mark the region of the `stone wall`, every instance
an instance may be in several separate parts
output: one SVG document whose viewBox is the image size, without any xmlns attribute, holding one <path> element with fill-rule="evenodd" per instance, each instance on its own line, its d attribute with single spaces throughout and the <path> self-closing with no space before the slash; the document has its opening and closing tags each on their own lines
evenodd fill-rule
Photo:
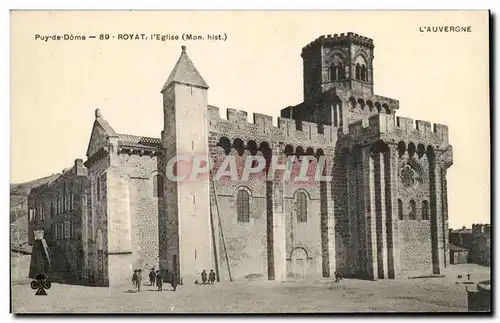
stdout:
<svg viewBox="0 0 500 323">
<path fill-rule="evenodd" d="M 318 279 L 323 276 L 322 259 L 322 252 L 321 213 L 321 209 L 319 191 L 318 187 L 305 189 L 301 188 L 295 191 L 296 194 L 286 198 L 285 209 L 286 220 L 285 224 L 286 236 L 287 277 L 293 279 L 303 275 L 306 278 L 313 278 Z M 307 222 L 300 222 L 298 218 L 297 201 L 297 193 L 305 194 L 307 202 Z M 303 259 L 303 269 L 293 267 L 298 265 L 293 263 L 301 256 L 297 256 L 297 249 L 302 249 L 307 259 Z M 303 274 L 299 271 L 303 270 Z"/>
<path fill-rule="evenodd" d="M 109 272 L 113 274 L 113 284 L 124 284 L 129 282 L 134 269 L 142 269 L 143 273 L 147 273 L 152 267 L 159 268 L 159 214 L 163 214 L 164 197 L 154 195 L 154 176 L 164 176 L 162 172 L 158 172 L 158 164 L 161 157 L 154 155 L 131 154 L 123 152 L 113 158 L 114 162 L 108 171 L 108 182 L 110 194 L 113 199 L 108 202 L 113 211 L 109 235 L 113 239 L 113 243 L 108 249 L 108 255 L 110 262 Z"/>
<path fill-rule="evenodd" d="M 405 277 L 423 275 L 429 275 L 433 273 L 432 260 L 431 227 L 429 221 L 419 221 L 405 220 L 403 221 L 399 221 L 399 241 L 398 245 L 400 249 L 401 265 L 401 277 Z"/>
<path fill-rule="evenodd" d="M 105 156 L 88 166 L 88 171 L 90 195 L 91 202 L 90 205 L 91 210 L 89 216 L 91 217 L 90 226 L 88 229 L 88 237 L 87 246 L 89 263 L 88 264 L 92 279 L 91 283 L 100 286 L 108 286 L 109 282 L 108 259 L 107 255 L 109 238 L 108 225 L 111 221 L 108 221 L 108 196 L 114 199 L 116 194 L 112 187 L 108 187 L 109 184 L 113 185 L 113 177 L 111 172 L 106 172 L 110 164 L 109 156 Z M 107 185 L 103 187 L 102 180 L 106 178 Z"/>
<path fill-rule="evenodd" d="M 237 190 L 234 191 L 234 195 L 218 195 L 218 202 L 220 213 L 220 226 L 216 217 L 215 221 L 216 233 L 218 250 L 217 251 L 219 261 L 220 279 L 224 281 L 229 281 L 229 274 L 226 253 L 229 261 L 229 269 L 233 280 L 252 279 L 267 279 L 267 259 L 266 246 L 267 242 L 266 227 L 266 197 L 243 187 L 240 189 L 247 189 L 250 194 L 250 217 L 249 222 L 238 222 L 236 211 L 236 200 Z M 217 213 L 213 215 L 217 217 Z"/>
<path fill-rule="evenodd" d="M 253 174 L 246 180 L 240 181 L 245 163 L 253 156 L 267 156 L 266 154 L 280 156 L 282 165 L 287 154 L 292 155 L 298 151 L 305 153 L 319 153 L 333 155 L 332 143 L 336 140 L 335 128 L 326 126 L 321 134 L 318 130 L 318 124 L 303 121 L 299 130 L 294 120 L 279 118 L 278 127 L 272 125 L 272 117 L 254 113 L 253 122 L 247 122 L 246 112 L 228 109 L 227 120 L 221 118 L 217 108 L 209 106 L 210 116 L 210 131 L 209 145 L 214 164 L 214 176 L 227 156 L 234 158 L 238 179 L 223 178 L 215 183 L 215 190 L 222 223 L 222 230 L 225 237 L 232 279 L 258 278 L 275 279 L 281 275 L 293 276 L 298 265 L 293 263 L 295 258 L 304 263 L 300 265 L 307 277 L 319 278 L 335 270 L 335 258 L 333 212 L 332 202 L 327 202 L 327 193 L 331 197 L 331 187 L 324 196 L 325 206 L 322 208 L 320 183 L 314 180 L 316 173 L 310 171 L 306 174 L 313 180 L 301 183 L 267 181 L 267 170 Z M 235 198 L 238 190 L 242 188 L 250 192 L 251 214 L 249 223 L 237 223 Z M 299 189 L 306 193 L 308 202 L 307 222 L 298 224 L 294 198 Z M 219 225 L 215 224 L 217 240 L 216 244 L 222 280 L 227 276 L 227 263 L 224 252 L 224 243 Z M 297 176 L 303 163 L 297 159 L 291 172 Z M 315 170 L 316 161 L 311 161 L 309 168 Z M 213 195 L 212 197 L 212 209 L 217 210 Z M 282 190 L 278 190 L 277 183 L 283 185 Z"/>
</svg>

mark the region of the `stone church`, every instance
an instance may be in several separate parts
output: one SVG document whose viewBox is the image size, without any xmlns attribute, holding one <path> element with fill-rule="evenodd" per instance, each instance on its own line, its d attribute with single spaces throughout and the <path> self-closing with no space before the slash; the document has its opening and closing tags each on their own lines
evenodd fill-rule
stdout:
<svg viewBox="0 0 500 323">
<path fill-rule="evenodd" d="M 151 267 L 170 272 L 176 271 L 182 284 L 192 284 L 200 275 L 201 271 L 213 269 L 221 281 L 245 280 L 332 279 L 336 270 L 346 277 L 377 280 L 443 273 L 448 264 L 448 221 L 446 171 L 452 164 L 452 147 L 448 144 L 448 126 L 396 116 L 400 103 L 396 100 L 374 94 L 374 40 L 354 33 L 322 36 L 302 48 L 304 102 L 282 109 L 276 126 L 271 116 L 254 112 L 250 123 L 246 112 L 228 108 L 226 118 L 222 118 L 217 107 L 208 104 L 208 85 L 189 57 L 184 46 L 177 62 L 162 89 L 164 121 L 160 139 L 117 133 L 97 109 L 85 160 L 79 159 L 50 183 L 33 189 L 28 200 L 30 241 L 34 247 L 30 276 L 43 272 L 62 282 L 105 286 L 130 283 L 133 270 L 141 268 L 146 275 Z M 255 176 L 242 180 L 215 181 L 210 175 L 192 182 L 173 181 L 166 176 L 167 164 L 176 156 L 190 156 L 196 154 L 209 155 L 218 166 L 230 155 L 241 166 L 249 156 L 295 156 L 293 167 L 300 167 L 301 156 L 326 157 L 324 172 L 333 176 L 331 181 L 298 182 Z"/>
</svg>

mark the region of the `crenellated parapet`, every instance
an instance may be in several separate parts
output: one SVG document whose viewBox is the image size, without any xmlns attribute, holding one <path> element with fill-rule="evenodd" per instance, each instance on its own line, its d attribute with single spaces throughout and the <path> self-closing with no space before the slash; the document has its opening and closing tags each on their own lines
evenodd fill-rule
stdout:
<svg viewBox="0 0 500 323">
<path fill-rule="evenodd" d="M 322 35 L 304 47 L 303 46 L 302 53 L 308 50 L 317 46 L 328 44 L 328 45 L 333 44 L 339 44 L 348 42 L 356 43 L 371 48 L 374 48 L 373 39 L 351 32 L 346 33 Z"/>
<path fill-rule="evenodd" d="M 475 234 L 482 234 L 487 233 L 488 235 L 491 231 L 491 225 L 489 224 L 472 224 L 472 233 Z"/>
<path fill-rule="evenodd" d="M 315 143 L 318 145 L 330 145 L 335 143 L 337 139 L 338 128 L 336 127 L 286 118 L 277 118 L 276 126 L 272 116 L 258 113 L 253 113 L 251 122 L 248 121 L 248 113 L 244 111 L 232 109 L 227 109 L 226 119 L 221 118 L 217 107 L 212 106 L 208 106 L 209 124 L 211 133 L 222 133 L 227 137 L 239 138 L 243 140 L 255 140 L 260 141 L 265 140 L 269 142 L 294 142 Z"/>
<path fill-rule="evenodd" d="M 380 140 L 397 143 L 401 141 L 408 143 L 409 142 L 420 143 L 426 146 L 431 145 L 437 149 L 445 149 L 449 146 L 448 135 L 448 127 L 440 124 L 431 124 L 431 122 L 401 117 L 396 117 L 390 114 L 377 114 L 350 124 L 347 136 L 353 143 L 364 144 L 368 144 Z"/>
</svg>

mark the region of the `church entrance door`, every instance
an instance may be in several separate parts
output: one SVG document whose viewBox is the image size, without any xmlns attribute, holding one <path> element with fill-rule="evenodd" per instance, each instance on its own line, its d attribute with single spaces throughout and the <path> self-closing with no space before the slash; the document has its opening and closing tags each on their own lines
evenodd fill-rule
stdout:
<svg viewBox="0 0 500 323">
<path fill-rule="evenodd" d="M 292 269 L 293 275 L 295 279 L 300 280 L 305 279 L 306 273 L 306 269 L 307 255 L 304 249 L 300 248 L 297 248 L 292 251 L 292 258 L 291 256 L 292 264 Z"/>
</svg>

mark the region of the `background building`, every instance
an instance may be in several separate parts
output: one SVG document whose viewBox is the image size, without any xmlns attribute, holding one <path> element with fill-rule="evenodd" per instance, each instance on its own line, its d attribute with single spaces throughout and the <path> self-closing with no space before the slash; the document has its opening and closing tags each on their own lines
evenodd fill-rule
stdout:
<svg viewBox="0 0 500 323">
<path fill-rule="evenodd" d="M 457 264 L 461 264 L 468 263 L 469 251 L 468 249 L 454 245 L 450 243 L 449 246 L 450 252 L 450 264 L 454 265 Z"/>
<path fill-rule="evenodd" d="M 467 249 L 468 251 L 468 262 L 489 266 L 491 263 L 491 224 L 473 224 L 472 229 L 464 227 L 458 230 L 449 230 L 449 241 L 456 246 Z"/>
<path fill-rule="evenodd" d="M 31 189 L 28 199 L 28 239 L 33 248 L 30 269 L 30 277 L 36 277 L 40 272 L 49 275 L 53 281 L 69 283 L 86 283 L 85 260 L 84 244 L 82 238 L 83 217 L 87 210 L 85 196 L 85 190 L 87 183 L 87 171 L 81 159 L 76 159 L 73 167 L 65 170 L 57 176 L 52 177 L 51 181 Z"/>
</svg>

